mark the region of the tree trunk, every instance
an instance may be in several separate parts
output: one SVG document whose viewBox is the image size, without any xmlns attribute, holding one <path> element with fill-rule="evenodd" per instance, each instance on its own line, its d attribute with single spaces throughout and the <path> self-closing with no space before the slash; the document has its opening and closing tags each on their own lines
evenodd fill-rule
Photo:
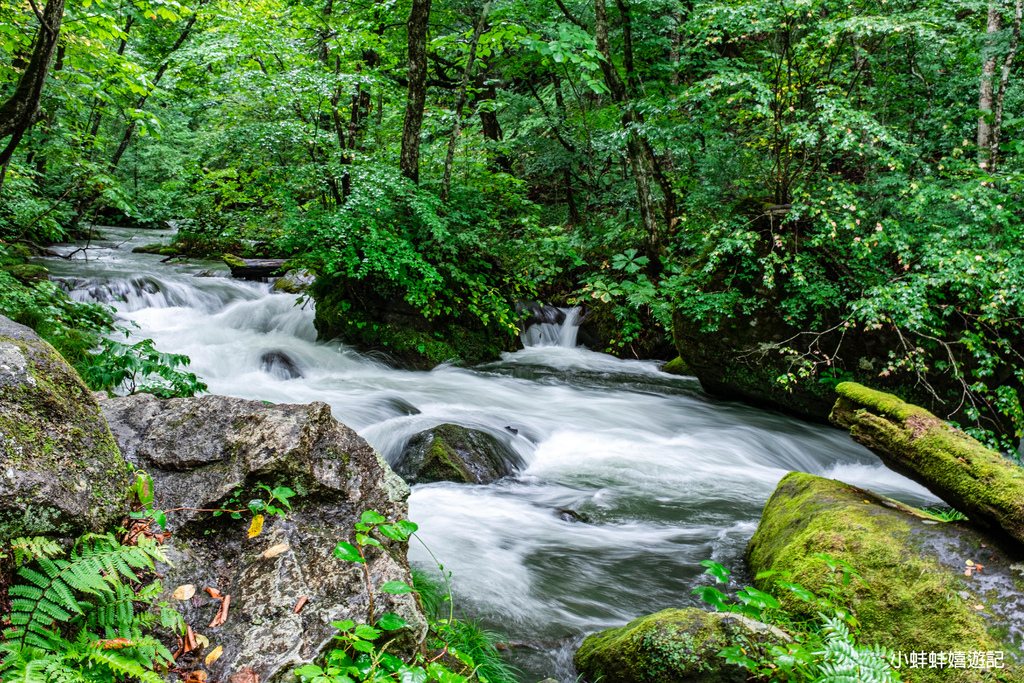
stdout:
<svg viewBox="0 0 1024 683">
<path fill-rule="evenodd" d="M 1022 19 L 1024 12 L 1024 0 L 1017 0 L 1015 4 L 1015 10 L 1010 49 L 1004 61 L 1001 76 L 999 88 L 995 98 L 991 136 L 989 151 L 989 172 L 995 173 L 998 163 L 999 149 L 1004 108 L 1004 100 L 1011 70 L 1019 44 Z"/>
<path fill-rule="evenodd" d="M 407 102 L 404 120 L 400 161 L 400 170 L 402 175 L 418 185 L 419 176 L 418 167 L 420 147 L 420 138 L 426 98 L 427 59 L 426 46 L 431 0 L 413 0 L 408 22 L 408 74 Z"/>
<path fill-rule="evenodd" d="M 461 132 L 461 116 L 467 97 L 468 86 L 473 74 L 478 43 L 487 21 L 491 6 L 491 2 L 486 2 L 482 9 L 479 19 L 472 35 L 469 51 L 458 93 L 454 115 L 455 120 L 447 151 L 442 184 L 442 201 L 447 202 L 449 194 L 451 177 L 458 137 Z"/>
<path fill-rule="evenodd" d="M 918 482 L 947 503 L 966 515 L 972 524 L 1003 531 L 1018 542 L 1024 543 L 1024 484 L 1019 467 L 922 408 L 904 402 L 894 395 L 872 390 L 852 382 L 844 382 L 835 387 L 839 397 L 830 417 L 832 422 L 849 431 L 853 439 L 876 453 L 888 467 Z"/>
<path fill-rule="evenodd" d="M 644 232 L 647 237 L 647 256 L 653 263 L 661 252 L 661 239 L 654 216 L 653 201 L 651 190 L 651 162 L 643 145 L 632 125 L 638 122 L 631 106 L 625 84 L 612 60 L 608 32 L 608 20 L 605 0 L 595 0 L 595 44 L 603 58 L 600 62 L 600 66 L 611 95 L 624 111 L 621 121 L 623 128 L 627 134 L 627 155 L 637 189 L 638 207 Z M 633 56 L 629 53 L 627 62 L 631 62 Z"/>
<path fill-rule="evenodd" d="M 0 166 L 0 189 L 1 193 L 8 164 L 25 132 L 34 124 L 38 117 L 43 88 L 57 49 L 64 9 L 65 0 L 50 0 L 40 14 L 33 2 L 32 7 L 40 23 L 31 57 L 14 93 L 0 108 L 0 139 L 12 136 L 3 152 L 3 160 Z"/>
<path fill-rule="evenodd" d="M 991 0 L 988 8 L 986 51 L 980 85 L 979 104 L 980 115 L 978 125 L 977 139 L 978 153 L 978 164 L 980 168 L 986 169 L 988 165 L 992 139 L 992 125 L 988 119 L 992 114 L 994 100 L 994 82 L 997 69 L 998 56 L 996 52 L 994 36 L 1001 28 L 1001 20 L 1000 9 L 998 0 Z"/>
</svg>

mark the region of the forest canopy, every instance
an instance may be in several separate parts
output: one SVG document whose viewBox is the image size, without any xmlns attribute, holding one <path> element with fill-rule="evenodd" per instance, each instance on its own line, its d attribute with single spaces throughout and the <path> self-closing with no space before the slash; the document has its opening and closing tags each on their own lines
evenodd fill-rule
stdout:
<svg viewBox="0 0 1024 683">
<path fill-rule="evenodd" d="M 1021 439 L 1024 372 L 1024 174 L 1024 96 L 1017 62 L 1023 1 L 807 0 L 555 0 L 303 0 L 16 0 L 0 7 L 0 247 L 13 264 L 18 249 L 89 237 L 92 225 L 176 226 L 175 251 L 182 256 L 280 257 L 317 273 L 318 320 L 330 313 L 358 323 L 361 344 L 377 344 L 373 301 L 393 302 L 439 326 L 435 337 L 470 328 L 489 340 L 479 349 L 458 350 L 470 362 L 513 344 L 523 300 L 583 305 L 600 330 L 600 348 L 631 358 L 682 358 L 702 381 L 805 414 L 818 395 L 848 378 L 901 394 L 1010 449 Z M 37 287 L 4 272 L 3 313 L 24 319 L 40 307 Z M 45 313 L 74 327 L 77 315 L 60 308 Z"/>
</svg>

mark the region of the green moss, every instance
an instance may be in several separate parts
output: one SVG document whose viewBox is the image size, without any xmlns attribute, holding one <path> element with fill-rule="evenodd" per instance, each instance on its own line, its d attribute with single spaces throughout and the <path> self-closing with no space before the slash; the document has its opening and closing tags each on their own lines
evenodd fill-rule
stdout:
<svg viewBox="0 0 1024 683">
<path fill-rule="evenodd" d="M 181 253 L 178 249 L 174 247 L 168 246 L 159 249 L 157 253 L 164 256 L 170 256 L 177 255 Z"/>
<path fill-rule="evenodd" d="M 25 284 L 31 284 L 44 281 L 49 279 L 49 270 L 41 265 L 23 263 L 19 264 L 0 266 L 0 268 L 8 273 L 16 279 Z"/>
<path fill-rule="evenodd" d="M 244 260 L 239 257 L 229 253 L 224 253 L 221 257 L 224 263 L 228 265 L 231 268 L 243 268 L 247 267 Z"/>
<path fill-rule="evenodd" d="M 446 441 L 445 434 L 437 433 L 434 437 L 429 447 L 422 467 L 419 474 L 419 480 L 424 482 L 443 481 L 449 481 L 467 483 L 474 483 L 475 479 L 467 469 L 459 456 Z M 454 425 L 442 426 L 451 429 L 465 429 Z"/>
<path fill-rule="evenodd" d="M 677 357 L 664 365 L 662 371 L 670 374 L 686 376 L 692 374 L 689 367 L 681 357 Z"/>
<path fill-rule="evenodd" d="M 839 397 L 830 416 L 834 423 L 851 430 L 852 437 L 878 454 L 888 466 L 916 480 L 975 522 L 1000 527 L 1018 541 L 1024 543 L 1024 470 L 924 409 L 905 402 L 895 395 L 873 390 L 852 382 L 845 382 L 835 387 Z"/>
<path fill-rule="evenodd" d="M 132 249 L 132 253 L 159 254 L 162 249 L 166 248 L 166 245 L 159 243 L 152 243 L 143 246 L 139 246 Z"/>
<path fill-rule="evenodd" d="M 793 572 L 791 580 L 818 594 L 829 586 L 838 586 L 840 601 L 849 604 L 862 624 L 862 640 L 902 651 L 1006 650 L 989 632 L 989 622 L 974 607 L 979 598 L 963 599 L 962 594 L 973 586 L 964 583 L 964 577 L 921 548 L 940 527 L 921 524 L 921 515 L 907 506 L 839 482 L 795 472 L 784 477 L 768 503 L 746 554 L 752 573 L 772 570 Z M 814 618 L 814 610 L 785 590 L 773 590 L 777 576 L 756 580 L 757 587 L 774 593 L 792 613 Z M 949 672 L 922 670 L 914 677 L 915 683 L 982 681 L 981 671 Z M 820 552 L 849 563 L 863 579 L 844 586 L 823 561 L 814 556 Z"/>
<path fill-rule="evenodd" d="M 748 675 L 735 667 L 726 666 L 717 653 L 725 646 L 739 642 L 754 647 L 757 641 L 735 616 L 691 608 L 687 609 L 669 609 L 637 619 L 623 627 L 592 634 L 586 638 L 574 656 L 575 667 L 590 680 L 599 680 L 603 683 L 719 683 L 744 681 Z"/>
</svg>

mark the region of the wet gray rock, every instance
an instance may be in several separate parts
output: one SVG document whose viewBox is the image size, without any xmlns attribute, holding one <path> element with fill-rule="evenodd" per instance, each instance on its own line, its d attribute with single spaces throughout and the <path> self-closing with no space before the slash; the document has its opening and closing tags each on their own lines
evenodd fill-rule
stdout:
<svg viewBox="0 0 1024 683">
<path fill-rule="evenodd" d="M 443 424 L 418 434 L 412 438 L 395 465 L 395 471 L 410 484 L 440 481 L 449 481 L 462 483 L 485 484 L 515 473 L 525 465 L 517 452 L 507 443 L 488 433 L 452 424 Z"/>
<path fill-rule="evenodd" d="M 53 348 L 30 329 L 0 315 L 0 503 L 0 544 L 18 536 L 33 535 L 75 536 L 87 531 L 99 532 L 121 521 L 128 511 L 124 492 L 129 472 L 94 399 L 75 370 Z"/>
<path fill-rule="evenodd" d="M 298 364 L 285 351 L 275 350 L 266 352 L 260 356 L 260 362 L 261 370 L 268 373 L 279 379 L 285 380 L 304 377 Z"/>
<path fill-rule="evenodd" d="M 152 476 L 159 508 L 244 509 L 250 500 L 267 496 L 257 485 L 286 486 L 297 492 L 287 517 L 267 517 L 262 535 L 248 539 L 249 512 L 240 520 L 187 509 L 167 514 L 167 554 L 174 567 L 162 569 L 167 600 L 178 585 L 191 584 L 198 590 L 194 599 L 175 603 L 194 630 L 210 639 L 209 649 L 224 646 L 223 654 L 209 668 L 209 680 L 225 680 L 243 666 L 251 666 L 265 683 L 289 679 L 289 670 L 312 661 L 333 645 L 333 620 L 367 621 L 368 601 L 360 565 L 332 557 L 338 540 L 353 541 L 353 527 L 363 510 L 374 510 L 392 521 L 406 517 L 408 488 L 367 442 L 334 419 L 327 404 L 277 405 L 220 396 L 162 400 L 146 395 L 107 399 L 100 403 L 126 459 Z M 393 596 L 377 592 L 373 597 L 376 616 L 392 610 L 409 624 L 388 651 L 408 654 L 422 642 L 428 624 L 412 594 Z M 370 549 L 369 566 L 375 586 L 394 579 L 411 584 L 404 544 L 389 542 L 385 550 Z M 220 604 L 203 591 L 209 586 L 232 598 L 226 624 L 208 628 Z M 269 548 L 287 545 L 279 555 L 265 556 Z M 303 595 L 308 601 L 298 615 L 293 611 Z"/>
</svg>

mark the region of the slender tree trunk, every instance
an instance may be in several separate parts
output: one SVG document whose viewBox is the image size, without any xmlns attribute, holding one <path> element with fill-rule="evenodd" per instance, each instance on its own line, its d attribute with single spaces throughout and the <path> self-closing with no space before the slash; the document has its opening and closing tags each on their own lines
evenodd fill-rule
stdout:
<svg viewBox="0 0 1024 683">
<path fill-rule="evenodd" d="M 407 101 L 404 120 L 400 162 L 400 170 L 403 176 L 417 184 L 419 179 L 419 168 L 420 136 L 426 99 L 427 58 L 426 47 L 431 0 L 413 0 L 407 26 L 408 42 L 408 78 Z"/>
<path fill-rule="evenodd" d="M 648 156 L 632 125 L 637 122 L 630 104 L 626 87 L 612 59 L 608 32 L 609 28 L 605 0 L 595 0 L 595 41 L 597 49 L 604 58 L 599 62 L 606 84 L 614 99 L 623 108 L 622 125 L 627 134 L 627 155 L 637 189 L 638 208 L 644 232 L 647 237 L 647 254 L 653 263 L 661 252 L 661 239 L 654 216 L 653 200 L 650 177 L 651 171 Z"/>
<path fill-rule="evenodd" d="M 991 0 L 988 8 L 986 51 L 980 85 L 979 104 L 980 115 L 978 125 L 977 139 L 978 153 L 978 166 L 984 169 L 988 167 L 992 137 L 992 125 L 989 120 L 992 113 L 994 101 L 994 82 L 997 70 L 998 56 L 996 52 L 994 36 L 1001 28 L 1001 20 L 999 0 Z"/>
<path fill-rule="evenodd" d="M 480 119 L 482 132 L 485 138 L 495 143 L 500 142 L 503 138 L 503 132 L 497 114 L 491 106 L 480 107 L 480 102 L 489 102 L 493 103 L 496 99 L 496 89 L 493 83 L 485 85 L 486 74 L 477 77 L 477 89 L 483 94 L 476 107 Z M 511 161 L 504 151 L 500 151 L 491 158 L 489 165 L 492 169 L 507 172 L 511 172 Z"/>
<path fill-rule="evenodd" d="M 0 158 L 0 191 L 2 193 L 3 183 L 10 160 L 25 133 L 38 119 L 44 85 L 57 50 L 65 2 L 61 0 L 49 0 L 41 13 L 34 2 L 30 2 L 40 24 L 36 37 L 31 57 L 13 95 L 0 106 L 0 139 L 11 137 Z"/>
<path fill-rule="evenodd" d="M 449 193 L 452 170 L 458 138 L 461 132 L 461 116 L 467 97 L 468 86 L 473 74 L 478 43 L 487 21 L 491 5 L 489 0 L 483 7 L 471 39 L 469 53 L 458 93 L 454 115 L 455 120 L 447 151 L 442 184 L 442 201 L 447 202 Z"/>
<path fill-rule="evenodd" d="M 993 121 L 989 151 L 989 171 L 993 173 L 997 170 L 1001 132 L 1004 109 L 1004 99 L 1012 67 L 1019 46 L 1022 18 L 1024 14 L 1024 0 L 1016 0 L 1015 10 L 1010 49 L 1003 64 L 999 88 L 996 94 L 993 112 Z"/>
</svg>

